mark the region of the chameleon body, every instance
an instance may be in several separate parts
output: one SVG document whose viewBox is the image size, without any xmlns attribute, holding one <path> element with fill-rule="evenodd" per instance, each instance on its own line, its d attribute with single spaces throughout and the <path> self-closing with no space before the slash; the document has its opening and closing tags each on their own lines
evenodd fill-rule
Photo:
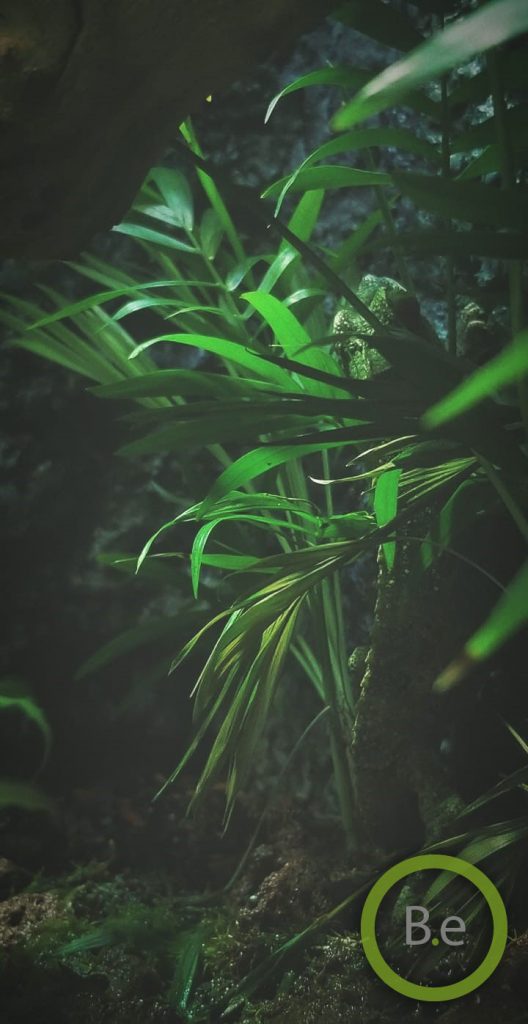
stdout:
<svg viewBox="0 0 528 1024">
<path fill-rule="evenodd" d="M 401 327 L 436 341 L 436 336 L 429 322 L 422 316 L 418 302 L 403 286 L 391 278 L 365 274 L 357 289 L 358 297 L 375 315 L 382 325 L 389 327 Z M 374 328 L 357 312 L 349 306 L 344 306 L 335 315 L 333 322 L 333 331 L 335 338 L 334 348 L 345 374 L 353 378 L 366 380 L 387 369 L 389 364 L 369 340 L 374 333 Z"/>
</svg>

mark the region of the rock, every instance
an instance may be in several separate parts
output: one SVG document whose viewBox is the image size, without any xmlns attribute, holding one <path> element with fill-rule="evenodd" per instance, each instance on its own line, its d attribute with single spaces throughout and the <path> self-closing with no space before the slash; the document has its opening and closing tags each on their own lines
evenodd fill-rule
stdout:
<svg viewBox="0 0 528 1024">
<path fill-rule="evenodd" d="M 42 893 L 27 893 L 14 896 L 0 904 L 0 947 L 4 949 L 29 938 L 41 926 L 44 921 L 55 919 L 63 913 L 59 897 L 52 891 Z"/>
</svg>

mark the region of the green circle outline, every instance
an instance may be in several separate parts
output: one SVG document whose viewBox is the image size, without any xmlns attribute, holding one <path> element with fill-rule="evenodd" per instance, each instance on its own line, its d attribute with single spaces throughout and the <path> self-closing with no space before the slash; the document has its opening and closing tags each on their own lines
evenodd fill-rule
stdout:
<svg viewBox="0 0 528 1024">
<path fill-rule="evenodd" d="M 364 952 L 371 967 L 382 981 L 401 995 L 426 1002 L 447 1001 L 467 995 L 485 982 L 497 967 L 504 953 L 507 940 L 507 913 L 501 896 L 493 882 L 476 866 L 455 856 L 428 854 L 408 858 L 387 870 L 376 882 L 366 898 L 362 913 L 360 931 Z M 376 918 L 381 902 L 390 889 L 403 878 L 415 872 L 432 869 L 446 871 L 460 875 L 472 883 L 483 895 L 491 912 L 493 927 L 492 939 L 488 952 L 479 966 L 467 977 L 447 985 L 430 987 L 409 981 L 396 973 L 385 960 L 380 950 L 375 932 Z"/>
</svg>

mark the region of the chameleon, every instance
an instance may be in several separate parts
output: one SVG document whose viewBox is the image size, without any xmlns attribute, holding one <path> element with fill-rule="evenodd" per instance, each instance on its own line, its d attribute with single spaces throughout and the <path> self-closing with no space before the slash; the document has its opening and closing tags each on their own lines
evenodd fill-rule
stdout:
<svg viewBox="0 0 528 1024">
<path fill-rule="evenodd" d="M 349 746 L 355 780 L 357 806 L 365 843 L 377 848 L 392 849 L 434 836 L 459 808 L 458 798 L 453 794 L 440 755 L 437 717 L 430 693 L 437 666 L 445 659 L 445 650 L 438 643 L 437 617 L 444 599 L 412 562 L 413 552 L 406 543 L 403 529 L 393 570 L 388 570 L 381 551 L 378 556 L 377 595 L 369 646 L 355 648 L 349 659 L 351 690 L 356 700 L 356 712 Z M 388 369 L 390 365 L 369 341 L 374 329 L 353 309 L 344 306 L 334 316 L 335 351 L 345 375 L 366 381 Z M 363 278 L 356 293 L 385 326 L 399 325 L 429 338 L 435 337 L 433 329 L 422 315 L 416 298 L 392 278 L 368 275 Z"/>
<path fill-rule="evenodd" d="M 333 319 L 332 332 L 335 337 L 334 348 L 344 374 L 353 378 L 365 380 L 389 368 L 389 364 L 385 359 L 368 340 L 375 330 L 363 317 L 347 304 L 337 311 Z M 434 331 L 429 323 L 422 315 L 417 300 L 406 288 L 390 277 L 368 274 L 363 277 L 357 289 L 356 295 L 376 316 L 383 325 L 404 327 L 416 333 L 435 338 Z"/>
</svg>

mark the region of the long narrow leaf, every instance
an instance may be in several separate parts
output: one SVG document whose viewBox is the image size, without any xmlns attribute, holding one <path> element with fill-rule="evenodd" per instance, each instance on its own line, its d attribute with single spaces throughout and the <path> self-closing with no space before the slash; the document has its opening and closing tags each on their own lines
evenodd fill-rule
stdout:
<svg viewBox="0 0 528 1024">
<path fill-rule="evenodd" d="M 528 6 L 518 0 L 490 0 L 482 8 L 450 25 L 427 42 L 421 45 L 409 55 L 379 74 L 360 90 L 354 99 L 335 115 L 333 125 L 338 130 L 343 130 L 405 98 L 409 92 L 471 59 L 478 53 L 482 53 L 528 31 Z"/>
<path fill-rule="evenodd" d="M 437 679 L 435 683 L 435 690 L 442 693 L 460 682 L 476 664 L 490 657 L 511 637 L 528 622 L 528 562 L 526 562 L 500 599 L 487 619 L 466 644 L 461 655 L 446 668 Z"/>
<path fill-rule="evenodd" d="M 508 384 L 524 379 L 528 374 L 528 331 L 524 331 L 502 352 L 475 372 L 454 390 L 429 410 L 423 417 L 423 422 L 426 428 L 432 429 L 461 415 Z"/>
</svg>

